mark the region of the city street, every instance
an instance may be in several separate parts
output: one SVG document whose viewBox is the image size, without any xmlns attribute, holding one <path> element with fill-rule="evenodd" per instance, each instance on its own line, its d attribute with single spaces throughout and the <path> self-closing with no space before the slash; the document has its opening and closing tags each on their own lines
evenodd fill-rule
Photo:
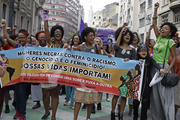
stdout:
<svg viewBox="0 0 180 120">
<path fill-rule="evenodd" d="M 180 53 L 180 0 L 0 0 L 0 120 L 37 120 L 88 120 L 112 120 L 116 115 L 116 120 L 123 118 L 123 120 L 133 120 L 133 106 L 128 104 L 134 103 L 134 109 L 137 110 L 136 107 L 140 106 L 139 111 L 134 111 L 134 120 L 139 112 L 139 119 L 145 120 L 147 115 L 147 120 L 174 120 L 174 110 L 175 104 L 179 106 L 179 110 L 177 113 L 176 120 L 180 120 L 180 83 Z M 98 110 L 96 104 L 96 112 L 90 115 L 91 105 L 87 105 L 89 109 L 82 109 L 82 103 L 80 111 L 76 111 L 80 108 L 80 101 L 88 104 L 99 103 L 101 100 L 102 110 Z M 112 102 L 113 95 L 122 95 L 121 101 L 114 112 L 116 97 L 114 97 L 112 106 Z M 151 110 L 147 110 L 149 101 L 152 103 Z M 112 93 L 109 95 L 110 101 L 106 100 L 106 93 Z M 134 101 L 141 98 L 142 105 Z M 48 105 L 50 95 L 53 103 Z M 133 99 L 128 101 L 122 98 L 128 97 Z M 74 100 L 77 102 L 75 108 L 73 105 Z M 6 105 L 9 100 L 9 105 Z M 142 107 L 142 115 L 141 112 L 141 105 Z M 66 102 L 71 101 L 71 103 Z"/>
<path fill-rule="evenodd" d="M 65 106 L 63 105 L 65 96 L 63 94 L 60 98 L 57 114 L 57 120 L 73 120 L 73 110 L 69 107 L 71 106 Z M 102 111 L 96 111 L 96 114 L 92 114 L 91 116 L 91 120 L 110 120 L 111 102 L 106 102 L 105 99 L 105 94 L 103 97 L 102 107 Z M 28 101 L 27 105 L 27 109 L 26 120 L 41 120 L 41 118 L 43 115 L 44 109 L 42 103 L 41 101 L 41 107 L 35 110 L 32 110 L 31 108 L 33 105 L 33 101 L 32 103 L 31 97 Z M 5 114 L 3 109 L 2 120 L 13 120 L 13 115 L 15 114 L 15 110 L 11 103 L 13 102 L 11 100 L 10 103 L 9 102 L 11 112 L 9 114 Z M 79 114 L 78 120 L 85 120 L 86 114 L 86 110 L 82 110 L 82 108 Z M 132 116 L 131 118 L 128 114 L 128 106 L 126 106 L 126 111 L 124 115 L 124 120 L 132 120 Z M 180 112 L 179 110 L 177 120 L 179 120 L 180 118 Z M 147 120 L 151 120 L 150 118 Z M 47 120 L 50 120 L 50 116 L 49 119 Z M 111 97 L 112 99 L 112 94 Z"/>
</svg>

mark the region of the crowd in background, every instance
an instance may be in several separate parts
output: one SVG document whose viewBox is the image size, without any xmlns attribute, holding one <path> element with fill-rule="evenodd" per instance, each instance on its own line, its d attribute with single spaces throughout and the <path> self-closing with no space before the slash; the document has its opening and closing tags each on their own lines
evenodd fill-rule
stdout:
<svg viewBox="0 0 180 120">
<path fill-rule="evenodd" d="M 152 120 L 176 120 L 176 116 L 180 103 L 180 84 L 172 88 L 164 87 L 160 82 L 150 88 L 149 85 L 156 71 L 159 71 L 163 75 L 170 72 L 174 72 L 178 74 L 180 79 L 180 41 L 176 26 L 172 23 L 168 22 L 164 23 L 158 28 L 157 23 L 157 11 L 160 3 L 155 3 L 153 21 L 146 37 L 146 41 L 144 44 L 140 42 L 139 34 L 128 29 L 128 24 L 126 23 L 115 31 L 115 44 L 110 40 L 105 45 L 100 37 L 96 37 L 96 34 L 93 28 L 87 26 L 82 32 L 80 37 L 77 33 L 70 39 L 66 41 L 62 41 L 64 34 L 64 28 L 60 25 L 54 25 L 49 32 L 48 20 L 44 20 L 44 31 L 40 31 L 35 35 L 29 35 L 28 31 L 22 29 L 17 32 L 16 30 L 17 26 L 10 32 L 6 27 L 6 21 L 2 21 L 1 23 L 3 31 L 3 35 L 0 39 L 0 51 L 29 46 L 30 47 L 62 48 L 70 50 L 74 50 L 87 52 L 97 54 L 107 55 L 109 58 L 114 57 L 122 58 L 125 62 L 131 60 L 137 60 L 145 62 L 143 78 L 143 82 L 141 100 L 139 101 L 132 98 L 127 98 L 127 88 L 125 85 L 120 87 L 120 96 L 114 95 L 112 101 L 111 120 L 115 120 L 116 116 L 115 111 L 117 102 L 118 104 L 118 120 L 123 120 L 123 114 L 125 110 L 126 103 L 128 100 L 129 110 L 129 115 L 132 116 L 133 120 L 138 120 L 139 117 L 141 120 L 147 120 L 147 111 L 150 110 Z M 50 110 L 52 110 L 51 120 L 56 120 L 56 113 L 59 102 L 59 95 L 63 85 L 44 83 L 19 83 L 14 85 L 0 88 L 0 114 L 1 116 L 4 101 L 5 103 L 5 113 L 10 113 L 8 102 L 10 98 L 9 91 L 14 90 L 13 105 L 16 109 L 16 113 L 13 119 L 26 120 L 26 103 L 30 95 L 30 93 L 35 104 L 31 109 L 36 109 L 41 107 L 41 100 L 43 103 L 45 112 L 41 119 L 46 120 L 50 114 Z M 70 104 L 70 108 L 74 110 L 74 120 L 78 120 L 78 116 L 82 103 L 83 105 L 82 109 L 87 109 L 87 120 L 90 120 L 91 113 L 96 113 L 96 104 L 98 110 L 102 110 L 101 102 L 103 94 L 96 91 L 81 88 L 77 88 L 69 86 L 65 86 L 66 97 L 65 98 L 64 107 Z M 0 60 L 0 77 L 3 77 L 5 71 L 9 71 L 13 72 L 13 69 L 4 65 L 8 62 L 1 55 Z M 157 39 L 150 39 L 151 32 L 153 29 Z M 106 94 L 106 101 L 110 102 L 109 94 Z M 140 117 L 138 111 L 141 103 L 141 111 Z M 166 59 L 164 57 L 166 49 L 168 50 Z M 163 60 L 165 59 L 165 66 L 163 69 Z M 125 77 L 121 79 L 126 79 L 126 74 Z"/>
</svg>

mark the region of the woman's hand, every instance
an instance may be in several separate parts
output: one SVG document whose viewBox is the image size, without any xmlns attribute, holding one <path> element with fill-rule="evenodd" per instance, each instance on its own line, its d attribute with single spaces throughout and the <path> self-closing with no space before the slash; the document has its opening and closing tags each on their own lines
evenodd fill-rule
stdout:
<svg viewBox="0 0 180 120">
<path fill-rule="evenodd" d="M 4 77 L 3 76 L 5 72 L 5 70 L 6 68 L 2 66 L 0 66 L 0 77 Z"/>
<path fill-rule="evenodd" d="M 107 54 L 107 56 L 111 58 L 112 57 L 114 56 L 110 54 Z"/>
<path fill-rule="evenodd" d="M 126 62 L 130 60 L 129 58 L 124 58 L 124 62 Z"/>
<path fill-rule="evenodd" d="M 142 59 L 139 59 L 139 61 L 144 62 L 146 60 Z"/>
<path fill-rule="evenodd" d="M 159 7 L 159 3 L 157 3 L 159 2 L 155 3 L 154 8 L 155 9 L 157 10 Z"/>
<path fill-rule="evenodd" d="M 168 70 L 164 69 L 160 69 L 160 74 L 163 75 L 167 74 L 168 72 Z"/>
<path fill-rule="evenodd" d="M 2 20 L 1 25 L 3 27 L 7 26 L 6 25 L 6 21 L 4 20 Z"/>
<path fill-rule="evenodd" d="M 72 50 L 72 48 L 69 44 L 67 47 L 67 50 Z"/>
</svg>

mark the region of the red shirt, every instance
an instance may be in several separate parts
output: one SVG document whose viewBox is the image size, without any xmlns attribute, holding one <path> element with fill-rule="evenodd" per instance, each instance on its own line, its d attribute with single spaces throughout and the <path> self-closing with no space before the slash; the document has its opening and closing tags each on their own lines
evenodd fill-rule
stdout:
<svg viewBox="0 0 180 120">
<path fill-rule="evenodd" d="M 15 49 L 7 43 L 6 43 L 4 47 L 3 48 L 4 50 Z"/>
<path fill-rule="evenodd" d="M 178 74 L 178 75 L 180 79 L 180 47 L 178 48 L 176 48 L 176 55 L 175 68 L 175 73 Z M 171 55 L 169 58 L 169 65 L 171 63 L 172 59 Z M 173 73 L 174 72 L 174 68 L 172 68 Z"/>
</svg>

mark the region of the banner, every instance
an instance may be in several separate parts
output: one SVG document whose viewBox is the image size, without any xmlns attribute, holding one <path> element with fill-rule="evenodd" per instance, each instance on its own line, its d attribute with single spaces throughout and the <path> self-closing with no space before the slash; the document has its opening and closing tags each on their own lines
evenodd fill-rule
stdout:
<svg viewBox="0 0 180 120">
<path fill-rule="evenodd" d="M 120 89 L 122 85 L 128 89 L 128 93 L 127 93 L 129 97 L 133 97 L 135 89 L 134 76 L 131 71 L 136 71 L 135 68 L 141 62 L 132 60 L 125 63 L 123 59 L 114 57 L 110 58 L 106 56 L 102 55 L 95 54 L 77 51 L 68 50 L 59 48 L 53 48 L 31 47 L 24 47 L 0 52 L 1 57 L 3 57 L 4 62 L 7 63 L 7 71 L 2 79 L 2 85 L 5 86 L 21 82 L 44 83 L 53 83 L 81 88 L 89 89 L 101 92 L 104 92 L 117 95 L 120 95 Z"/>
<path fill-rule="evenodd" d="M 108 28 L 97 28 L 96 30 L 97 34 L 97 37 L 100 37 L 102 39 L 103 43 L 103 44 L 107 44 L 107 45 L 115 43 L 115 38 L 114 33 L 115 35 L 115 30 Z"/>
</svg>

